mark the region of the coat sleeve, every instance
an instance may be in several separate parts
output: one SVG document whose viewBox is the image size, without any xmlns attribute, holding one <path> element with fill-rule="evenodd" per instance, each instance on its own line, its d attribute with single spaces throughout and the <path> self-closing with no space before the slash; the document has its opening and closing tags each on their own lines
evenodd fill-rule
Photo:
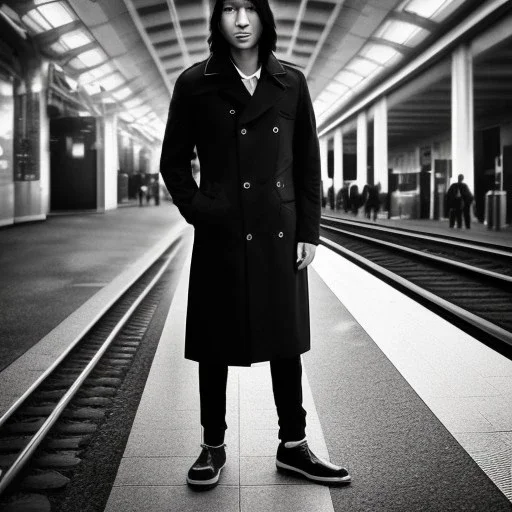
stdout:
<svg viewBox="0 0 512 512">
<path fill-rule="evenodd" d="M 192 111 L 189 104 L 190 100 L 186 93 L 186 85 L 183 80 L 183 75 L 176 81 L 170 105 L 164 137 L 160 162 L 160 170 L 165 184 L 174 202 L 187 222 L 193 224 L 195 209 L 191 202 L 199 189 L 192 175 L 191 156 L 195 145 L 195 141 L 192 118 Z"/>
<path fill-rule="evenodd" d="M 294 177 L 296 190 L 297 208 L 297 241 L 319 245 L 319 229 L 321 213 L 321 199 L 320 195 L 321 181 L 319 146 L 314 112 L 305 77 L 300 72 L 300 87 L 295 130 L 294 145 Z"/>
</svg>

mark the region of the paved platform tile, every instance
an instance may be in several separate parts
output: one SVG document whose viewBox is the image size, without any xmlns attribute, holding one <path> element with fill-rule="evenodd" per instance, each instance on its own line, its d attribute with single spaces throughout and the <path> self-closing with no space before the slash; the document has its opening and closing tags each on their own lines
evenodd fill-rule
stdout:
<svg viewBox="0 0 512 512">
<path fill-rule="evenodd" d="M 114 487 L 110 496 L 105 512 L 153 512 L 161 512 L 165 511 L 174 512 L 239 512 L 239 487 L 219 486 L 208 492 L 196 492 L 191 490 L 186 486 L 171 486 L 167 487 L 157 486 L 134 486 L 132 487 Z M 265 511 L 270 512 L 270 508 Z"/>
<path fill-rule="evenodd" d="M 296 510 L 306 510 L 309 512 L 329 512 L 334 511 L 328 487 L 304 485 L 275 485 L 277 486 L 246 487 L 242 487 L 240 492 L 241 496 L 241 512 L 288 512 Z"/>
</svg>

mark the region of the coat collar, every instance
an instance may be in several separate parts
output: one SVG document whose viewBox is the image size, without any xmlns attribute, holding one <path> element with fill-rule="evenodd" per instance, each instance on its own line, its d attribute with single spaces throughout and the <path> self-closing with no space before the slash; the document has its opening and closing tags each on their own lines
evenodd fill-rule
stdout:
<svg viewBox="0 0 512 512">
<path fill-rule="evenodd" d="M 232 64 L 230 58 L 224 55 L 212 53 L 206 62 L 204 72 L 204 76 L 210 76 L 222 74 L 232 75 L 236 70 Z M 276 77 L 280 75 L 284 75 L 287 73 L 285 69 L 276 57 L 271 53 L 262 67 L 267 71 L 269 75 Z M 277 81 L 283 85 L 281 81 L 278 78 Z"/>
<path fill-rule="evenodd" d="M 218 84 L 219 94 L 238 104 L 242 109 L 239 120 L 243 124 L 251 122 L 260 116 L 275 104 L 283 95 L 287 87 L 279 77 L 287 74 L 285 69 L 272 53 L 262 67 L 262 73 L 253 97 L 249 94 L 242 82 L 240 76 L 229 58 L 223 55 L 212 54 L 206 63 L 203 74 L 208 81 L 212 80 Z"/>
</svg>

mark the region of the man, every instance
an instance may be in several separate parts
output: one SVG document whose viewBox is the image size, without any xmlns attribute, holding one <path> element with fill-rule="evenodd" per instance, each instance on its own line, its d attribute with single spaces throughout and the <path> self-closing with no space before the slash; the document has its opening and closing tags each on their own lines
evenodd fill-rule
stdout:
<svg viewBox="0 0 512 512">
<path fill-rule="evenodd" d="M 202 452 L 188 472 L 187 483 L 195 488 L 209 488 L 216 485 L 226 460 L 224 440 L 228 365 L 249 366 L 255 362 L 269 361 L 280 430 L 276 466 L 321 482 L 346 483 L 351 479 L 345 469 L 317 458 L 309 449 L 305 438 L 306 412 L 302 407 L 301 368 L 300 355 L 310 349 L 310 336 L 307 267 L 313 259 L 319 239 L 320 203 L 320 175 L 318 142 L 313 111 L 305 79 L 302 73 L 278 61 L 273 54 L 277 39 L 273 16 L 267 0 L 216 0 L 210 22 L 210 58 L 186 70 L 176 81 L 163 144 L 160 171 L 179 211 L 195 230 L 190 276 L 185 345 L 185 357 L 199 362 L 200 407 L 203 436 Z M 190 154 L 195 146 L 200 161 L 201 178 L 199 189 L 190 173 Z"/>
<path fill-rule="evenodd" d="M 453 183 L 449 188 L 447 194 L 447 208 L 449 212 L 449 224 L 450 228 L 454 227 L 456 220 L 457 222 L 457 228 L 461 229 L 462 225 L 462 217 L 463 215 L 466 229 L 470 229 L 470 207 L 473 200 L 473 196 L 468 187 L 463 181 L 465 176 L 459 173 L 457 183 Z"/>
</svg>

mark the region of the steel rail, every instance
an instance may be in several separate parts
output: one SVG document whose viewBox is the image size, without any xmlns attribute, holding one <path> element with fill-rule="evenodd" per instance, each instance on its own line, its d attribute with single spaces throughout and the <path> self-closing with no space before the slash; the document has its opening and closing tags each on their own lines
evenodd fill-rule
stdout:
<svg viewBox="0 0 512 512">
<path fill-rule="evenodd" d="M 94 356 L 55 407 L 55 408 L 29 442 L 4 475 L 0 475 L 0 497 L 20 472 L 44 439 L 47 433 L 58 419 L 64 410 L 103 355 L 110 346 L 112 342 L 123 327 L 143 300 L 156 284 L 167 269 L 174 257 L 177 249 L 176 246 L 160 269 L 147 286 L 116 325 L 112 331 Z"/>
<path fill-rule="evenodd" d="M 416 233 L 400 228 L 373 225 L 368 223 L 348 220 L 334 216 L 322 215 L 324 219 L 340 223 L 389 233 L 398 234 L 402 236 L 419 239 L 433 241 L 437 243 L 463 248 L 467 248 L 488 254 L 497 255 L 512 258 L 512 247 L 510 251 L 497 248 L 491 248 L 475 244 L 462 240 L 459 242 L 458 240 L 442 238 L 431 234 Z"/>
<path fill-rule="evenodd" d="M 146 271 L 168 250 L 176 243 L 177 237 L 167 245 L 152 258 L 145 268 L 128 280 L 118 292 L 110 299 L 106 303 L 73 340 L 70 344 L 50 366 L 32 384 L 9 408 L 0 418 L 0 429 L 5 423 L 26 399 L 68 355 L 99 320 L 140 277 Z M 181 234 L 178 231 L 177 235 Z"/>
<path fill-rule="evenodd" d="M 380 240 L 370 237 L 323 224 L 320 224 L 322 228 L 344 234 L 349 236 L 394 249 L 405 253 L 414 255 L 422 258 L 449 266 L 455 267 L 462 270 L 467 271 L 507 283 L 512 283 L 512 276 L 510 276 L 472 266 L 464 263 L 420 251 L 415 249 L 404 247 L 394 243 Z"/>
<path fill-rule="evenodd" d="M 512 333 L 442 298 L 426 290 L 404 278 L 365 258 L 339 245 L 324 237 L 320 237 L 320 241 L 326 246 L 345 255 L 349 259 L 354 260 L 363 267 L 385 277 L 389 280 L 406 289 L 418 296 L 437 306 L 463 321 L 512 347 Z"/>
</svg>

